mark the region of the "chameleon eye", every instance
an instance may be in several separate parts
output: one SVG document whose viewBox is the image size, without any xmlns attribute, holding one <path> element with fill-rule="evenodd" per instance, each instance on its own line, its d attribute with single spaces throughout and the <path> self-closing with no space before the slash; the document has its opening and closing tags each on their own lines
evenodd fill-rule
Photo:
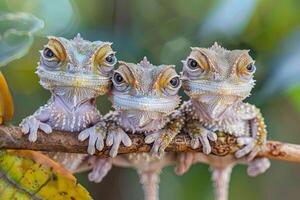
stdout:
<svg viewBox="0 0 300 200">
<path fill-rule="evenodd" d="M 54 52 L 50 49 L 49 48 L 45 48 L 43 52 L 43 54 L 45 57 L 50 59 L 51 58 L 55 57 L 55 56 Z"/>
<path fill-rule="evenodd" d="M 251 73 L 255 72 L 256 68 L 254 64 L 255 63 L 251 63 L 247 65 L 246 68 L 247 72 Z"/>
<path fill-rule="evenodd" d="M 192 70 L 194 74 L 196 71 L 197 73 L 197 74 L 201 75 L 205 73 L 208 70 L 206 65 L 204 66 L 201 64 L 197 64 L 199 63 L 195 60 L 191 58 L 189 58 L 187 62 L 187 64 L 188 68 Z"/>
<path fill-rule="evenodd" d="M 101 43 L 101 44 L 92 56 L 91 58 L 93 63 L 95 67 L 98 71 L 99 72 L 103 74 L 109 74 L 112 72 L 113 68 L 117 61 L 115 54 L 116 53 L 112 51 L 111 44 L 107 43 Z"/>
<path fill-rule="evenodd" d="M 105 59 L 105 61 L 111 65 L 114 65 L 116 62 L 116 58 L 114 54 L 112 54 L 108 55 Z"/>
<path fill-rule="evenodd" d="M 246 80 L 247 80 L 252 77 L 256 70 L 256 68 L 253 62 L 252 63 L 245 65 L 239 68 L 238 72 L 241 78 L 245 79 Z"/>
<path fill-rule="evenodd" d="M 173 78 L 169 81 L 170 85 L 174 88 L 176 88 L 180 85 L 180 81 L 179 77 L 175 77 Z"/>
<path fill-rule="evenodd" d="M 128 89 L 129 88 L 129 84 L 128 83 L 122 75 L 118 72 L 114 72 L 112 79 L 113 84 L 114 88 L 115 89 L 119 91 L 124 91 Z"/>
<path fill-rule="evenodd" d="M 115 72 L 113 77 L 114 81 L 116 84 L 120 84 L 124 82 L 124 77 L 123 79 L 122 75 L 118 74 L 120 73 Z"/>
<path fill-rule="evenodd" d="M 192 59 L 188 59 L 187 64 L 188 67 L 193 70 L 197 69 L 199 66 L 196 60 Z"/>
</svg>

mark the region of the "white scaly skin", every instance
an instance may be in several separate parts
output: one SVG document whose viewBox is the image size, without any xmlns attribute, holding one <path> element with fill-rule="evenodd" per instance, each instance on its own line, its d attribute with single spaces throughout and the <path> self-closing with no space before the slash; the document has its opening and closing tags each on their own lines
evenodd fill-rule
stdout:
<svg viewBox="0 0 300 200">
<path fill-rule="evenodd" d="M 49 41 L 42 51 L 36 72 L 40 79 L 40 84 L 46 89 L 50 91 L 52 95 L 47 104 L 41 107 L 32 115 L 24 119 L 20 125 L 24 133 L 29 135 L 29 140 L 34 143 L 38 138 L 37 131 L 40 129 L 49 135 L 54 130 L 74 132 L 82 131 L 84 129 L 93 125 L 100 120 L 101 116 L 96 107 L 95 98 L 108 92 L 111 85 L 110 77 L 116 60 L 114 53 L 111 48 L 111 43 L 107 42 L 97 41 L 92 42 L 84 40 L 78 34 L 72 41 L 61 37 L 49 37 Z M 78 154 L 70 154 L 56 153 L 51 155 L 55 159 L 59 161 L 70 169 L 76 168 L 83 156 Z"/>
<path fill-rule="evenodd" d="M 105 116 L 106 121 L 108 125 L 108 134 L 106 144 L 112 147 L 110 154 L 112 157 L 116 156 L 121 140 L 125 145 L 131 142 L 129 138 L 124 131 L 134 134 L 145 134 L 149 143 L 156 142 L 153 148 L 155 153 L 163 142 L 162 137 L 172 137 L 172 123 L 168 123 L 172 113 L 179 104 L 180 100 L 178 93 L 181 83 L 178 75 L 175 70 L 173 65 L 165 65 L 155 66 L 150 64 L 145 57 L 139 64 L 120 62 L 120 67 L 114 71 L 113 80 L 113 86 L 111 100 L 116 111 L 110 113 Z M 159 174 L 162 168 L 171 163 L 174 159 L 172 154 L 166 155 L 161 159 L 156 156 L 152 156 L 147 153 L 139 153 L 141 154 L 120 155 L 114 158 L 104 159 L 93 159 L 89 161 L 92 162 L 93 170 L 89 175 L 89 179 L 94 182 L 100 182 L 111 168 L 112 164 L 119 166 L 135 168 L 140 176 L 140 182 L 142 183 L 146 200 L 154 200 L 158 199 L 158 194 Z M 97 129 L 97 125 L 82 132 L 81 135 L 84 138 L 89 135 L 98 130 L 102 130 L 102 125 Z"/>
<path fill-rule="evenodd" d="M 180 110 L 186 117 L 186 123 L 183 130 L 190 135 L 192 139 L 192 147 L 197 148 L 202 142 L 204 154 L 190 153 L 180 154 L 179 159 L 180 163 L 175 170 L 179 174 L 185 173 L 193 162 L 201 162 L 209 164 L 213 173 L 212 180 L 213 178 L 215 189 L 215 198 L 218 200 L 228 200 L 228 187 L 230 179 L 230 174 L 235 164 L 240 163 L 248 164 L 248 175 L 255 176 L 264 172 L 269 168 L 270 164 L 269 160 L 265 158 L 253 159 L 259 150 L 265 147 L 267 133 L 266 133 L 264 121 L 259 109 L 252 105 L 242 102 L 249 94 L 254 85 L 253 75 L 255 71 L 254 61 L 249 55 L 247 50 L 226 50 L 216 43 L 210 48 L 193 48 L 187 59 L 183 61 L 184 65 L 182 76 L 184 90 L 190 96 L 191 100 L 183 105 Z M 209 141 L 216 141 L 218 132 L 222 132 L 237 137 L 237 143 L 241 147 L 233 156 L 217 157 L 219 156 L 208 155 L 211 151 L 211 147 Z"/>
</svg>

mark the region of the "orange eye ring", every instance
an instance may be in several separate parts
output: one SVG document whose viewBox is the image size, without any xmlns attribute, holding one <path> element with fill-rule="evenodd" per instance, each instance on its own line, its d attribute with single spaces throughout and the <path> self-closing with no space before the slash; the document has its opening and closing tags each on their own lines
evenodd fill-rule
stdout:
<svg viewBox="0 0 300 200">
<path fill-rule="evenodd" d="M 66 60 L 67 54 L 64 46 L 59 39 L 55 38 L 50 38 L 48 43 L 45 47 L 43 51 L 43 57 L 50 60 L 55 59 L 61 61 L 62 61 Z"/>
<path fill-rule="evenodd" d="M 238 74 L 244 79 L 248 79 L 251 78 L 254 73 L 255 73 L 256 69 L 256 68 L 253 62 L 251 63 L 250 63 L 246 65 L 245 65 L 238 70 Z"/>
</svg>

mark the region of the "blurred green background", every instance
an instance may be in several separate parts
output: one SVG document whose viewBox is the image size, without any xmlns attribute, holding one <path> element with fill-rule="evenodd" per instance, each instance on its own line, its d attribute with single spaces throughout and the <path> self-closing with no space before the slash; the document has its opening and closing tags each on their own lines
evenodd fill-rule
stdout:
<svg viewBox="0 0 300 200">
<path fill-rule="evenodd" d="M 46 103 L 50 95 L 38 83 L 38 79 L 34 72 L 39 58 L 39 51 L 47 41 L 46 36 L 51 35 L 73 38 L 77 33 L 81 33 L 83 38 L 90 40 L 114 41 L 113 47 L 117 52 L 118 59 L 137 63 L 145 54 L 151 62 L 155 64 L 167 63 L 176 64 L 179 72 L 182 66 L 181 60 L 186 58 L 190 50 L 190 46 L 209 47 L 215 40 L 228 49 L 241 48 L 251 49 L 251 53 L 256 60 L 257 70 L 256 77 L 257 83 L 252 96 L 248 101 L 260 107 L 266 119 L 269 133 L 269 139 L 291 142 L 300 144 L 300 8 L 300 1 L 294 0 L 277 1 L 267 0 L 216 0 L 212 1 L 198 0 L 183 1 L 179 0 L 165 1 L 151 0 L 119 0 L 101 1 L 91 0 L 87 1 L 73 0 L 0 0 L 0 12 L 25 12 L 33 14 L 44 21 L 45 25 L 44 29 L 34 34 L 31 48 L 25 56 L 4 66 L 1 70 L 6 77 L 14 98 L 16 112 L 12 124 L 18 124 L 22 118 L 31 114 L 40 106 Z M 230 190 L 230 199 L 235 200 L 271 199 L 275 200 L 300 199 L 300 164 L 272 161 L 271 169 L 261 176 L 254 178 L 246 176 L 246 166 L 237 166 L 233 172 Z M 162 200 L 180 200 L 184 199 L 193 200 L 199 199 L 204 200 L 213 199 L 213 193 L 208 166 L 197 164 L 188 173 L 181 177 L 177 177 L 173 172 L 173 166 L 164 169 L 161 175 L 160 196 Z M 87 182 L 87 174 L 78 175 L 79 180 L 91 193 L 95 199 L 121 200 L 139 200 L 143 198 L 142 190 L 138 182 L 138 177 L 134 169 L 114 168 L 100 185 Z M 98 100 L 100 110 L 105 114 L 110 108 L 110 104 L 104 96 Z M 8 49 L 0 46 L 0 50 Z"/>
</svg>

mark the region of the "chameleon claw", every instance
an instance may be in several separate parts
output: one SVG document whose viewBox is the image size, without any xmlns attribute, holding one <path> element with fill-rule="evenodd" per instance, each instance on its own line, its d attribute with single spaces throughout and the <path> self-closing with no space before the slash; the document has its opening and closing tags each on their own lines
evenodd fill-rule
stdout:
<svg viewBox="0 0 300 200">
<path fill-rule="evenodd" d="M 240 137 L 236 139 L 238 140 L 237 141 L 238 145 L 242 145 L 240 146 L 246 145 L 252 142 L 253 140 L 253 138 L 249 137 Z"/>
<path fill-rule="evenodd" d="M 242 148 L 238 150 L 235 154 L 236 157 L 239 158 L 246 156 L 248 154 L 247 160 L 250 161 L 254 158 L 259 151 L 261 147 L 258 144 L 255 138 L 249 137 L 241 137 L 237 139 L 237 141 L 238 145 L 243 146 Z"/>
<path fill-rule="evenodd" d="M 248 165 L 248 167 L 247 172 L 249 176 L 256 176 L 263 173 L 270 167 L 270 163 L 269 159 L 265 158 L 259 158 L 252 160 Z"/>
<path fill-rule="evenodd" d="M 29 134 L 28 138 L 30 142 L 35 142 L 37 139 L 37 135 L 38 129 L 39 129 L 48 134 L 52 132 L 52 130 L 51 126 L 45 123 L 41 122 L 33 116 L 30 116 L 22 121 L 20 125 L 21 129 L 21 131 L 25 134 Z"/>
<path fill-rule="evenodd" d="M 178 156 L 177 163 L 175 168 L 175 172 L 177 175 L 181 175 L 187 172 L 193 163 L 195 158 L 195 153 L 189 152 L 183 152 L 185 153 L 180 153 Z"/>
<path fill-rule="evenodd" d="M 21 126 L 21 130 L 24 134 L 28 134 L 30 129 L 29 130 L 29 125 L 26 123 L 24 124 L 19 125 Z"/>
<path fill-rule="evenodd" d="M 196 149 L 200 147 L 200 143 L 198 139 L 194 138 L 192 138 L 191 141 L 191 147 L 194 149 Z"/>
<path fill-rule="evenodd" d="M 53 131 L 52 130 L 51 126 L 45 123 L 40 123 L 39 128 L 44 132 L 47 134 L 49 134 Z"/>
<path fill-rule="evenodd" d="M 166 148 L 172 140 L 173 139 L 172 134 L 168 131 L 164 130 L 160 130 L 155 132 L 154 132 L 146 136 L 145 141 L 145 143 L 149 144 L 153 143 L 152 150 L 151 148 L 150 154 L 154 156 L 161 157 L 164 153 Z"/>
<path fill-rule="evenodd" d="M 192 148 L 194 149 L 199 148 L 201 142 L 202 145 L 203 151 L 203 153 L 208 154 L 210 154 L 212 149 L 210 143 L 210 141 L 216 141 L 217 139 L 217 134 L 204 128 L 199 128 L 201 129 L 196 129 L 197 131 L 196 133 L 190 134 L 191 138 L 192 138 L 191 143 Z"/>
<path fill-rule="evenodd" d="M 91 163 L 93 166 L 93 170 L 88 175 L 88 177 L 91 182 L 100 183 L 110 170 L 112 168 L 112 164 L 110 160 L 108 159 L 98 158 L 94 158 L 94 159 L 93 163 Z"/>
<path fill-rule="evenodd" d="M 95 153 L 96 149 L 100 151 L 103 150 L 104 146 L 104 141 L 106 134 L 106 128 L 104 123 L 99 123 L 94 126 L 90 128 L 84 130 L 78 135 L 78 139 L 81 141 L 83 141 L 89 138 L 88 147 L 87 152 L 91 155 L 93 155 Z"/>
<path fill-rule="evenodd" d="M 108 135 L 106 141 L 106 145 L 111 147 L 110 153 L 109 153 L 111 157 L 116 157 L 118 153 L 118 149 L 119 149 L 121 143 L 125 144 L 123 145 L 127 147 L 128 147 L 132 145 L 132 142 L 128 135 L 120 128 L 115 128 L 113 129 L 108 131 Z"/>
</svg>

